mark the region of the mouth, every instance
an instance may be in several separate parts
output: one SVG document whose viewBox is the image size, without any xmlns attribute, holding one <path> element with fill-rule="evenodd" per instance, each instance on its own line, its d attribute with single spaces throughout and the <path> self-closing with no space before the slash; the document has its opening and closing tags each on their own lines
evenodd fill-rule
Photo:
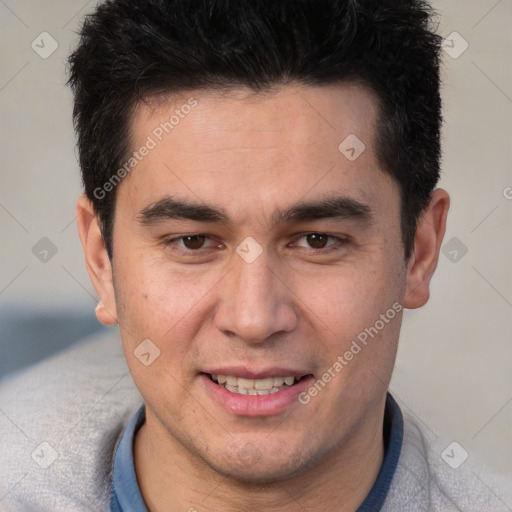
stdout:
<svg viewBox="0 0 512 512">
<path fill-rule="evenodd" d="M 264 370 L 249 370 L 248 368 L 235 367 L 227 368 L 209 369 L 209 372 L 201 372 L 199 381 L 208 396 L 218 405 L 231 415 L 250 417 L 268 417 L 278 415 L 300 404 L 298 398 L 315 380 L 313 375 L 300 370 L 293 370 L 289 368 L 268 368 Z"/>
<path fill-rule="evenodd" d="M 291 388 L 303 380 L 312 375 L 294 376 L 273 376 L 255 379 L 219 374 L 212 374 L 204 373 L 214 383 L 232 393 L 242 395 L 263 396 L 278 393 Z"/>
</svg>

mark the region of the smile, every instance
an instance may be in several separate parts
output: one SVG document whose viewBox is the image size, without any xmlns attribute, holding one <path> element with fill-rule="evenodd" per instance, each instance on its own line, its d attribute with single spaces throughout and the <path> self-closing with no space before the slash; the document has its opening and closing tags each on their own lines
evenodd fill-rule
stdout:
<svg viewBox="0 0 512 512">
<path fill-rule="evenodd" d="M 294 371 L 289 369 L 271 369 L 256 371 L 250 371 L 246 369 L 233 368 L 228 371 L 227 367 L 223 372 L 220 368 L 209 372 L 201 372 L 199 381 L 209 397 L 231 415 L 259 417 L 270 416 L 283 413 L 287 408 L 299 405 L 298 396 L 308 388 L 314 380 L 313 374 L 305 374 L 303 370 Z"/>
<path fill-rule="evenodd" d="M 295 378 L 294 376 L 276 377 L 272 377 L 257 379 L 252 379 L 226 375 L 209 375 L 210 379 L 217 384 L 230 392 L 245 395 L 257 395 L 262 396 L 276 393 L 288 389 L 298 382 L 301 378 Z"/>
</svg>

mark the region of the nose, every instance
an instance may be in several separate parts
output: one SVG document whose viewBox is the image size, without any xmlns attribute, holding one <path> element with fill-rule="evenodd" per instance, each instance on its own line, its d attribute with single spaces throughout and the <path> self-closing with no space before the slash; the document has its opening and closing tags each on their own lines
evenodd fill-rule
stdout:
<svg viewBox="0 0 512 512">
<path fill-rule="evenodd" d="M 215 314 L 215 326 L 225 334 L 231 337 L 235 336 L 247 343 L 255 344 L 263 342 L 275 333 L 293 331 L 297 325 L 298 317 L 293 306 L 293 293 L 283 277 L 278 275 L 276 262 L 270 260 L 265 251 L 252 263 L 247 262 L 237 254 L 232 255 L 234 267 L 221 282 L 219 290 L 219 300 Z"/>
</svg>

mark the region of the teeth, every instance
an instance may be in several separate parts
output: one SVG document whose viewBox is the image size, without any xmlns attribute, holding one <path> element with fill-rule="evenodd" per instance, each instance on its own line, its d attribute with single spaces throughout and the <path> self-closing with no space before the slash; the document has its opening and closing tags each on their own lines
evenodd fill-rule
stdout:
<svg viewBox="0 0 512 512">
<path fill-rule="evenodd" d="M 293 385 L 295 381 L 295 377 L 291 376 L 281 377 L 271 377 L 260 379 L 255 379 L 239 378 L 234 376 L 222 375 L 212 375 L 212 379 L 220 385 L 224 387 L 228 390 L 235 393 L 247 395 L 266 395 L 276 393 Z"/>
<path fill-rule="evenodd" d="M 236 386 L 238 385 L 238 381 L 237 377 L 227 376 L 226 377 L 226 383 L 231 386 Z"/>
<path fill-rule="evenodd" d="M 265 379 L 258 379 L 254 381 L 254 389 L 261 390 L 268 390 L 272 388 L 273 386 L 273 378 L 267 378 Z"/>
<path fill-rule="evenodd" d="M 254 387 L 255 381 L 252 379 L 238 378 L 238 387 L 241 387 L 247 389 L 254 389 Z"/>
</svg>

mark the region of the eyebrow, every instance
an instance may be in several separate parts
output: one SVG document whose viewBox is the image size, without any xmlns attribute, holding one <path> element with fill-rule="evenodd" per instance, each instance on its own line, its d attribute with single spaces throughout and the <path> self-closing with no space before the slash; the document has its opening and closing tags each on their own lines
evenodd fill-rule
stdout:
<svg viewBox="0 0 512 512">
<path fill-rule="evenodd" d="M 334 196 L 314 201 L 297 203 L 283 210 L 278 209 L 271 216 L 272 229 L 281 224 L 294 223 L 324 219 L 336 219 L 357 221 L 362 224 L 371 225 L 374 214 L 370 206 L 350 197 L 342 196 Z M 173 219 L 212 223 L 220 223 L 232 228 L 234 223 L 223 209 L 204 204 L 182 200 L 169 196 L 165 197 L 143 208 L 136 216 L 141 225 L 151 225 Z"/>
</svg>

